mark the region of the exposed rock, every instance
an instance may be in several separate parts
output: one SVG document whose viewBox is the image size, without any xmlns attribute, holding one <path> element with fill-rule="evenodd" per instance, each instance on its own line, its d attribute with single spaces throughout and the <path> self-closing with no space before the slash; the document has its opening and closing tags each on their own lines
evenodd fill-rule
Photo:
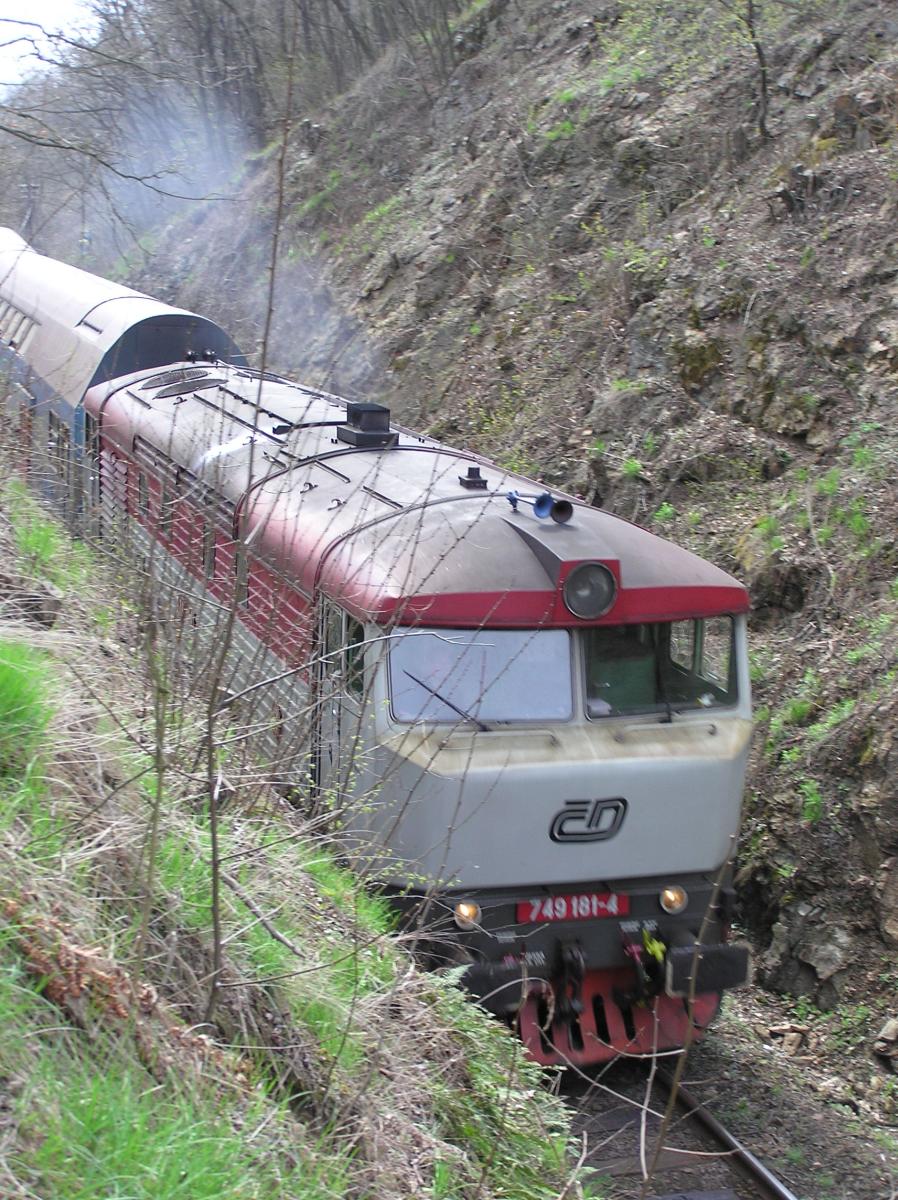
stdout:
<svg viewBox="0 0 898 1200">
<path fill-rule="evenodd" d="M 662 147 L 645 136 L 634 136 L 617 141 L 613 155 L 619 178 L 624 182 L 639 181 L 664 152 Z"/>
<path fill-rule="evenodd" d="M 832 1008 L 837 1001 L 843 982 L 842 976 L 849 964 L 854 942 L 849 931 L 841 926 L 827 927 L 823 912 L 804 903 L 799 903 L 783 911 L 781 920 L 774 925 L 772 941 L 763 959 L 762 972 L 765 984 L 775 989 L 809 997 L 824 1011 Z"/>
<path fill-rule="evenodd" d="M 898 857 L 884 862 L 882 869 L 882 881 L 878 891 L 879 924 L 884 937 L 892 946 L 898 946 Z"/>
<path fill-rule="evenodd" d="M 874 1053 L 886 1062 L 892 1071 L 898 1074 L 898 1018 L 890 1018 L 885 1023 L 877 1035 L 873 1045 Z"/>
<path fill-rule="evenodd" d="M 710 376 L 718 370 L 723 360 L 722 350 L 718 342 L 703 330 L 687 329 L 672 347 L 680 380 L 686 392 L 697 392 L 705 386 Z"/>
</svg>

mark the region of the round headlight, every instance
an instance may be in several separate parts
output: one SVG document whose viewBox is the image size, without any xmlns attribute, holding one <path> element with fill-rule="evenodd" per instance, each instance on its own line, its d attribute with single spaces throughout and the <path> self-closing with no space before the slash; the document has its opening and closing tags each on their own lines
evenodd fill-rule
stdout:
<svg viewBox="0 0 898 1200">
<path fill-rule="evenodd" d="M 461 901 L 455 905 L 453 913 L 454 920 L 459 929 L 466 931 L 473 929 L 480 923 L 482 914 L 480 906 L 472 901 Z"/>
<path fill-rule="evenodd" d="M 611 608 L 616 596 L 616 583 L 613 575 L 607 567 L 598 563 L 585 563 L 577 566 L 566 579 L 563 590 L 563 597 L 565 605 L 572 614 L 583 619 L 593 619 L 602 616 Z"/>
<path fill-rule="evenodd" d="M 685 889 L 678 885 L 669 885 L 663 889 L 659 895 L 659 903 L 664 912 L 673 915 L 680 913 L 685 909 L 688 903 L 688 895 Z"/>
</svg>

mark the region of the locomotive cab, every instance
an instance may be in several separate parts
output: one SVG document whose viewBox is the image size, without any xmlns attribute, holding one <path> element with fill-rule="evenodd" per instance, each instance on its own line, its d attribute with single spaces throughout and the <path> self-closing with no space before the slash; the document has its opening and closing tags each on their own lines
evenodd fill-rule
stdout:
<svg viewBox="0 0 898 1200">
<path fill-rule="evenodd" d="M 518 1021 L 532 1055 L 545 1062 L 595 1062 L 622 1052 L 646 1053 L 688 1042 L 714 1017 L 722 991 L 747 981 L 748 949 L 726 943 L 732 909 L 731 871 L 751 725 L 743 592 L 714 577 L 708 587 L 646 589 L 627 595 L 628 565 L 614 563 L 612 595 L 594 597 L 604 616 L 577 618 L 564 602 L 564 574 L 539 623 L 515 629 L 489 625 L 416 624 L 368 630 L 368 727 L 356 738 L 352 777 L 343 782 L 368 801 L 349 813 L 343 835 L 360 865 L 387 884 L 430 962 L 464 967 L 464 983 L 490 1010 Z M 633 538 L 658 540 L 635 528 Z"/>
</svg>

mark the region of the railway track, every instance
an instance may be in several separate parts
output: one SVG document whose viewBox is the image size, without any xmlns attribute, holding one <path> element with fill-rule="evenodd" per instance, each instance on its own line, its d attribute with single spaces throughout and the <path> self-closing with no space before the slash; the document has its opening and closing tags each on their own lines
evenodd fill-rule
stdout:
<svg viewBox="0 0 898 1200">
<path fill-rule="evenodd" d="M 606 1200 L 800 1200 L 798 1195 L 746 1147 L 681 1083 L 670 1100 L 674 1079 L 666 1070 L 647 1067 L 644 1063 L 632 1061 L 590 1074 L 583 1073 L 562 1085 L 567 1101 L 575 1110 L 574 1126 L 582 1141 L 583 1163 L 594 1170 Z"/>
</svg>

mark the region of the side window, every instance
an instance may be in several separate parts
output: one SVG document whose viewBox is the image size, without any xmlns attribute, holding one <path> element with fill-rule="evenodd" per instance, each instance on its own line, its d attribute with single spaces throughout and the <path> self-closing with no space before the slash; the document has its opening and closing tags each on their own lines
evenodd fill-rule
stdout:
<svg viewBox="0 0 898 1200">
<path fill-rule="evenodd" d="M 206 579 L 211 579 L 215 576 L 216 560 L 216 534 L 214 522 L 211 518 L 206 518 L 203 529 L 203 572 Z"/>
<path fill-rule="evenodd" d="M 732 622 L 730 618 L 709 618 L 703 622 L 700 665 L 698 672 L 702 678 L 725 693 L 730 689 L 732 630 Z"/>
<path fill-rule="evenodd" d="M 158 524 L 161 536 L 167 540 L 171 539 L 173 529 L 175 502 L 175 497 L 171 488 L 163 484 L 160 496 L 159 520 Z"/>
<path fill-rule="evenodd" d="M 248 561 L 246 551 L 242 545 L 237 545 L 235 556 L 235 586 L 234 593 L 235 603 L 240 607 L 244 608 L 248 607 L 249 591 L 249 580 Z"/>
<path fill-rule="evenodd" d="M 360 697 L 364 694 L 365 642 L 365 631 L 363 625 L 353 617 L 346 617 L 345 666 L 347 689 L 354 695 Z"/>
<path fill-rule="evenodd" d="M 364 693 L 365 643 L 365 630 L 362 624 L 343 610 L 334 605 L 328 605 L 325 615 L 324 637 L 325 641 L 324 675 L 337 683 L 340 689 L 360 699 Z"/>
<path fill-rule="evenodd" d="M 670 702 L 707 707 L 735 702 L 736 696 L 733 643 L 733 621 L 729 616 L 671 622 L 666 628 L 668 655 L 659 661 L 659 673 L 665 699 Z"/>
<path fill-rule="evenodd" d="M 688 672 L 693 670 L 695 659 L 695 647 L 696 621 L 678 621 L 671 624 L 670 629 L 670 659 L 673 664 Z"/>
<path fill-rule="evenodd" d="M 68 427 L 55 413 L 48 412 L 48 439 L 47 450 L 50 466 L 56 475 L 63 481 L 67 481 L 68 477 L 70 457 L 70 435 Z"/>
<path fill-rule="evenodd" d="M 100 443 L 99 424 L 92 414 L 85 412 L 84 417 L 84 426 L 85 448 L 87 454 L 90 459 L 95 462 L 99 460 L 100 450 Z"/>
</svg>

